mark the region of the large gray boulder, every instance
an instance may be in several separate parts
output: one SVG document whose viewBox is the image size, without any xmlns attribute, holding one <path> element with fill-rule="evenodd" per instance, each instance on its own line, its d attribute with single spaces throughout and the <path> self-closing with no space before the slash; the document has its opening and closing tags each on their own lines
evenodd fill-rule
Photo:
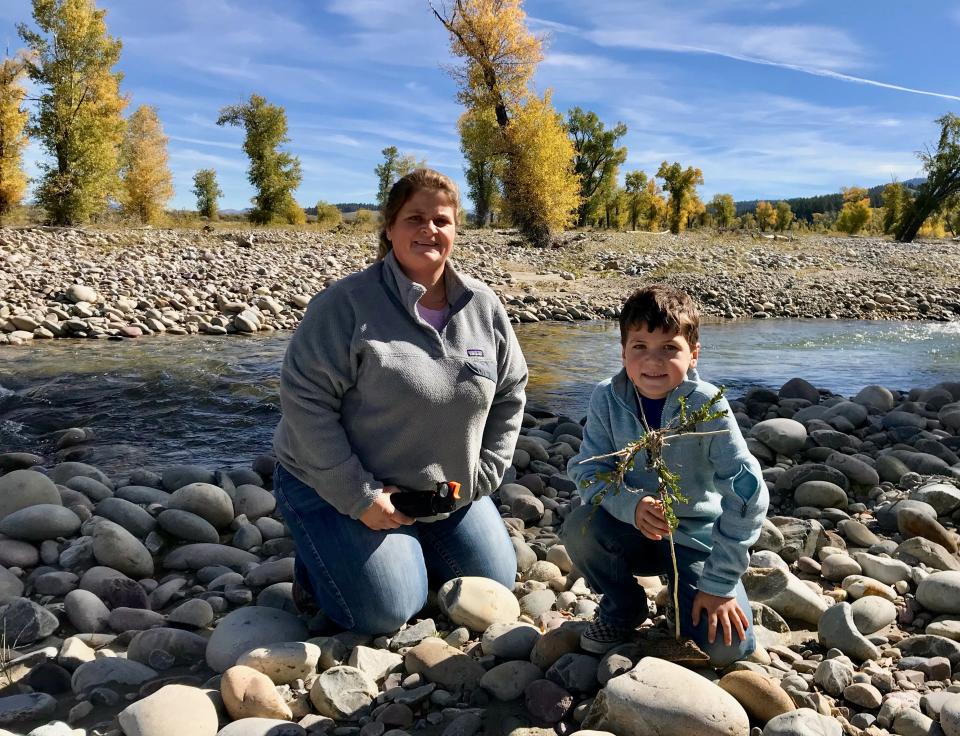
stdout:
<svg viewBox="0 0 960 736">
<path fill-rule="evenodd" d="M 583 724 L 583 728 L 608 730 L 621 736 L 665 736 L 669 734 L 683 734 L 687 736 L 746 736 L 751 732 L 748 715 L 741 705 L 728 693 L 707 679 L 679 665 L 653 657 L 644 657 L 631 671 L 610 679 L 597 696 Z"/>
</svg>

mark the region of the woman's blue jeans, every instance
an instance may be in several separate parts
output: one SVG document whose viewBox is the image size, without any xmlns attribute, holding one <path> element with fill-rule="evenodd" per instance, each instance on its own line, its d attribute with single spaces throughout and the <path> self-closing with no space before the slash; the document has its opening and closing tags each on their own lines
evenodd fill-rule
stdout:
<svg viewBox="0 0 960 736">
<path fill-rule="evenodd" d="M 671 591 L 673 573 L 668 540 L 654 541 L 647 538 L 636 528 L 615 518 L 603 509 L 587 504 L 574 509 L 565 520 L 561 535 L 566 551 L 576 566 L 583 574 L 593 590 L 603 594 L 599 609 L 604 620 L 614 625 L 630 628 L 636 627 L 649 614 L 645 592 L 633 576 L 667 575 Z M 753 625 L 748 626 L 745 640 L 739 640 L 735 629 L 732 634 L 732 646 L 725 646 L 719 625 L 714 643 L 708 642 L 708 624 L 706 615 L 701 611 L 699 626 L 693 627 L 692 608 L 703 566 L 708 553 L 675 544 L 680 585 L 678 593 L 681 634 L 695 641 L 710 658 L 714 667 L 721 667 L 743 658 L 753 652 L 756 646 Z M 736 599 L 748 620 L 752 620 L 751 608 L 742 582 L 737 582 Z"/>
<path fill-rule="evenodd" d="M 278 505 L 296 545 L 295 573 L 298 583 L 311 593 L 325 615 L 343 628 L 372 635 L 395 632 L 425 606 L 429 586 L 438 587 L 457 576 L 480 576 L 490 578 L 512 590 L 517 568 L 515 551 L 496 507 L 489 497 L 481 498 L 440 521 L 404 526 L 394 530 L 377 531 L 339 512 L 317 493 L 278 464 L 274 475 L 274 491 Z"/>
</svg>

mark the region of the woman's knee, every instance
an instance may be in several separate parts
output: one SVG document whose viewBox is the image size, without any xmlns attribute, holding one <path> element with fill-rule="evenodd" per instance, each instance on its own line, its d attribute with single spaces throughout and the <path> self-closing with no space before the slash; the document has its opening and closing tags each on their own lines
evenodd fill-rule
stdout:
<svg viewBox="0 0 960 736">
<path fill-rule="evenodd" d="M 410 586 L 401 590 L 385 591 L 375 598 L 371 596 L 359 607 L 351 611 L 353 620 L 353 630 L 363 634 L 377 635 L 394 633 L 424 608 L 427 600 L 427 587 L 425 583 L 421 586 Z"/>
</svg>

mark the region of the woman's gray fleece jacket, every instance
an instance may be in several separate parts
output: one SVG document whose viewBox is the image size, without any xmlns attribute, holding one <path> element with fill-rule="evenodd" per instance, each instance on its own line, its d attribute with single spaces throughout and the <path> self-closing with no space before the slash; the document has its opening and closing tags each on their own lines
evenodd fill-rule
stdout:
<svg viewBox="0 0 960 736">
<path fill-rule="evenodd" d="M 335 283 L 313 298 L 287 349 L 281 373 L 281 420 L 274 437 L 274 452 L 282 465 L 342 513 L 357 519 L 387 484 L 427 490 L 443 479 L 462 483 L 461 505 L 492 493 L 499 485 L 512 457 L 522 420 L 527 367 L 505 310 L 492 290 L 481 282 L 457 274 L 448 260 L 444 275 L 450 310 L 448 322 L 439 332 L 417 315 L 416 303 L 427 290 L 404 275 L 391 251 L 382 261 Z"/>
</svg>

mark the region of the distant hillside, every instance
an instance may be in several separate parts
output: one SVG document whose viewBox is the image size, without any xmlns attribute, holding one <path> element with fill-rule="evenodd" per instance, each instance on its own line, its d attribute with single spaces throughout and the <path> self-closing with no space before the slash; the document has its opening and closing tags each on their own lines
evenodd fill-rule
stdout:
<svg viewBox="0 0 960 736">
<path fill-rule="evenodd" d="M 842 209 L 843 203 L 842 193 L 835 193 L 804 197 L 791 198 L 786 200 L 797 218 L 811 221 L 813 213 L 837 213 Z M 868 189 L 871 206 L 878 207 L 882 205 L 882 192 L 887 184 L 881 184 Z M 736 211 L 738 216 L 754 211 L 759 200 L 736 201 Z M 915 178 L 900 182 L 909 188 L 915 188 L 926 180 L 922 178 Z M 773 204 L 779 201 L 779 198 L 769 198 L 765 200 Z"/>
<path fill-rule="evenodd" d="M 359 209 L 365 209 L 374 211 L 378 211 L 378 206 L 374 203 L 335 203 L 334 205 L 342 213 L 346 214 L 355 212 Z M 246 215 L 250 209 L 225 209 L 220 211 L 220 214 L 229 216 Z M 312 216 L 316 216 L 316 205 L 304 208 L 305 213 Z"/>
</svg>

